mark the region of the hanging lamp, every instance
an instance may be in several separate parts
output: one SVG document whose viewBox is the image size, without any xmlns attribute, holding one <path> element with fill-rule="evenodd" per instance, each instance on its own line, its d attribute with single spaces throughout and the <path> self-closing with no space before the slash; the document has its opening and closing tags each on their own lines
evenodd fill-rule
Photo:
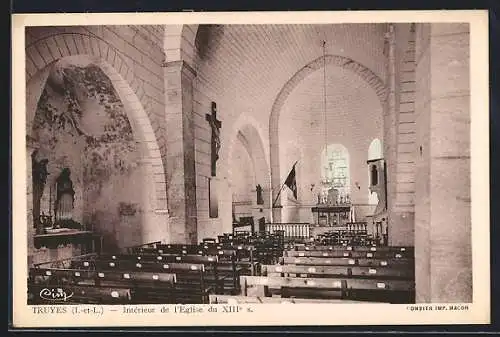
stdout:
<svg viewBox="0 0 500 337">
<path fill-rule="evenodd" d="M 324 128 L 324 147 L 325 159 L 324 176 L 321 183 L 324 187 L 330 187 L 331 181 L 328 176 L 328 135 L 327 112 L 327 108 L 326 85 L 326 41 L 322 41 L 323 55 L 323 106 Z"/>
</svg>

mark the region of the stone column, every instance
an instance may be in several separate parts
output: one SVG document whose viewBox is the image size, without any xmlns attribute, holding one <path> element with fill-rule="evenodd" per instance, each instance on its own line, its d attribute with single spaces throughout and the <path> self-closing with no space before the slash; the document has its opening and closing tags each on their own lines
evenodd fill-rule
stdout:
<svg viewBox="0 0 500 337">
<path fill-rule="evenodd" d="M 430 302 L 430 252 L 431 246 L 429 234 L 430 208 L 430 160 L 429 153 L 430 107 L 429 102 L 431 97 L 430 84 L 431 77 L 430 66 L 430 53 L 429 49 L 430 33 L 430 24 L 416 24 L 416 53 L 415 57 L 416 63 L 415 79 L 416 83 L 415 110 L 417 155 L 415 160 L 416 168 L 415 180 L 416 184 L 415 193 L 415 271 L 416 293 L 416 302 L 421 303 Z"/>
<path fill-rule="evenodd" d="M 386 46 L 385 51 L 387 56 L 386 79 L 387 96 L 386 101 L 384 115 L 384 140 L 383 144 L 384 150 L 384 155 L 387 173 L 387 193 L 386 197 L 388 216 L 389 243 L 392 244 L 392 228 L 398 226 L 392 213 L 393 208 L 396 196 L 396 183 L 397 147 L 397 109 L 398 107 L 396 87 L 397 78 L 396 65 L 397 61 L 396 56 L 396 41 L 394 25 L 389 23 L 385 39 Z"/>
<path fill-rule="evenodd" d="M 470 133 L 469 38 L 469 24 L 418 24 L 417 29 L 416 77 L 417 85 L 417 166 L 415 214 L 416 276 L 417 302 L 472 302 L 472 282 L 470 180 Z"/>
<path fill-rule="evenodd" d="M 26 138 L 26 174 L 27 178 L 26 183 L 27 192 L 26 190 L 27 220 L 27 246 L 28 252 L 27 256 L 28 260 L 28 266 L 32 265 L 33 259 L 34 249 L 34 241 L 33 236 L 37 233 L 34 227 L 33 210 L 33 197 L 32 174 L 32 161 L 31 156 L 34 151 L 38 148 L 38 145 L 34 139 L 28 136 Z"/>
<path fill-rule="evenodd" d="M 164 63 L 164 71 L 166 103 L 166 139 L 168 159 L 166 164 L 167 178 L 167 189 L 170 219 L 170 242 L 175 243 L 186 243 L 193 244 L 197 243 L 197 215 L 195 159 L 194 124 L 193 99 L 193 80 L 197 74 L 185 61 L 173 61 Z"/>
<path fill-rule="evenodd" d="M 431 252 L 430 256 L 431 294 L 431 302 L 472 302 L 471 206 L 470 153 L 470 134 L 469 29 L 468 24 L 431 24 L 430 47 L 431 96 L 430 107 L 431 111 L 430 126 L 430 200 L 430 228 Z"/>
</svg>

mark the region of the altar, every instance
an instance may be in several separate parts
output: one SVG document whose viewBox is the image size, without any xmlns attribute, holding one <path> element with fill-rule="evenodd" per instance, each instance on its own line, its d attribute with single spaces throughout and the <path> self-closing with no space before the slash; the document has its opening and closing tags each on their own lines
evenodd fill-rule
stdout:
<svg viewBox="0 0 500 337">
<path fill-rule="evenodd" d="M 353 222 L 354 220 L 352 217 L 352 204 L 348 204 L 326 205 L 322 204 L 311 208 L 313 214 L 314 222 L 315 226 L 328 227 L 334 227 L 343 226 L 347 223 Z"/>
</svg>

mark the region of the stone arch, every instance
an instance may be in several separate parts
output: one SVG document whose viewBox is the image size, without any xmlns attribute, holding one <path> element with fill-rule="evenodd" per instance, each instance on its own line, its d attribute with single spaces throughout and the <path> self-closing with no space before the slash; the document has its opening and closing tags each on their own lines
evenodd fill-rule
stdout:
<svg viewBox="0 0 500 337">
<path fill-rule="evenodd" d="M 263 188 L 265 193 L 264 202 L 267 207 L 270 201 L 270 196 L 266 197 L 266 191 L 269 195 L 270 188 L 270 168 L 267 160 L 268 156 L 263 140 L 263 134 L 257 122 L 252 118 L 244 114 L 242 114 L 231 129 L 231 133 L 228 151 L 228 167 L 227 165 L 228 178 L 231 182 L 232 172 L 232 167 L 229 165 L 232 159 L 234 145 L 236 141 L 241 141 L 247 150 L 252 160 L 256 182 L 260 184 Z"/>
<path fill-rule="evenodd" d="M 59 60 L 70 57 L 86 57 L 90 59 L 98 66 L 111 81 L 124 106 L 135 136 L 139 141 L 140 150 L 144 161 L 151 168 L 155 186 L 154 197 L 155 203 L 152 207 L 157 215 L 168 214 L 167 205 L 166 183 L 164 165 L 153 127 L 153 121 L 143 107 L 141 103 L 144 91 L 135 75 L 132 67 L 124 56 L 105 41 L 91 34 L 59 33 L 35 41 L 26 46 L 26 119 L 27 135 L 30 137 L 37 104 L 48 76 L 51 66 Z M 71 38 L 76 48 L 68 48 L 66 41 Z"/>
<path fill-rule="evenodd" d="M 279 119 L 282 108 L 290 94 L 304 78 L 325 65 L 335 66 L 349 70 L 356 74 L 372 88 L 378 97 L 383 107 L 386 99 L 386 88 L 384 83 L 378 76 L 365 66 L 349 58 L 336 55 L 326 55 L 318 58 L 307 64 L 295 73 L 284 85 L 277 96 L 273 104 L 270 116 L 269 123 L 270 156 L 272 193 L 274 199 L 280 188 L 281 184 L 279 153 L 279 132 L 278 134 Z M 274 215 L 279 219 L 279 213 Z"/>
</svg>

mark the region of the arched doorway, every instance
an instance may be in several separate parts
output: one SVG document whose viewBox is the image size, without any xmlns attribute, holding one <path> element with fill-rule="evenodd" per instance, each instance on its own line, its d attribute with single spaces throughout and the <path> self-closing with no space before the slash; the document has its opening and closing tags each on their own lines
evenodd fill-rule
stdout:
<svg viewBox="0 0 500 337">
<path fill-rule="evenodd" d="M 270 205 L 271 201 L 270 188 L 270 177 L 269 166 L 266 159 L 266 154 L 261 136 L 258 127 L 255 122 L 243 116 L 235 123 L 235 133 L 232 137 L 233 141 L 230 143 L 228 163 L 228 184 L 232 195 L 231 208 L 233 220 L 240 221 L 241 218 L 246 218 L 251 217 L 257 231 L 259 221 L 270 221 Z"/>
</svg>

